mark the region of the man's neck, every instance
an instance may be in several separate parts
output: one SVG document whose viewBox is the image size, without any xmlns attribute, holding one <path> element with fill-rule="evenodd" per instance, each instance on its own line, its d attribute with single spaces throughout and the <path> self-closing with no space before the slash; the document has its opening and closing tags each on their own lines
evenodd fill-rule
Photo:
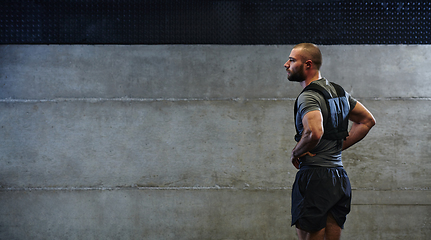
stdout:
<svg viewBox="0 0 431 240">
<path fill-rule="evenodd" d="M 313 75 L 305 80 L 301 82 L 300 81 L 300 86 L 301 84 L 302 88 L 304 88 L 310 84 L 312 82 L 318 80 L 322 78 L 319 70 L 318 72 L 317 70 L 316 74 Z"/>
</svg>

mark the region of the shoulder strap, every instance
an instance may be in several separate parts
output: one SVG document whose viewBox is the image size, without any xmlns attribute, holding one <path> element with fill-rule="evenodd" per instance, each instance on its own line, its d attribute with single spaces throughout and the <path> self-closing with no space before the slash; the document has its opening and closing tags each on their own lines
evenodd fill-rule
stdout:
<svg viewBox="0 0 431 240">
<path fill-rule="evenodd" d="M 311 82 L 308 86 L 303 89 L 296 99 L 294 107 L 294 112 L 296 117 L 297 109 L 297 101 L 299 97 L 302 93 L 306 91 L 311 90 L 315 91 L 321 94 L 326 98 L 324 99 L 328 99 L 332 98 L 328 91 L 319 85 L 313 82 Z M 337 93 L 338 95 L 338 92 Z"/>
<path fill-rule="evenodd" d="M 345 95 L 345 90 L 339 85 L 333 82 L 330 82 L 331 84 L 335 89 L 337 93 L 337 96 L 340 97 L 344 97 Z"/>
</svg>

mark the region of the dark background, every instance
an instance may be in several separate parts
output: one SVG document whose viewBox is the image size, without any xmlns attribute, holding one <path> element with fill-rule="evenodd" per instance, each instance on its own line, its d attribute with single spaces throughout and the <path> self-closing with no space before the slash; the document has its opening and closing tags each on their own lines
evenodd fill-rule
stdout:
<svg viewBox="0 0 431 240">
<path fill-rule="evenodd" d="M 6 0 L 0 2 L 0 44 L 7 44 L 265 44 L 295 44 L 301 42 L 310 42 L 329 45 L 339 44 L 431 44 L 431 3 L 427 1 L 257 1 L 234 1 L 188 0 L 184 1 L 162 0 L 156 1 L 134 0 L 33 0 Z"/>
</svg>

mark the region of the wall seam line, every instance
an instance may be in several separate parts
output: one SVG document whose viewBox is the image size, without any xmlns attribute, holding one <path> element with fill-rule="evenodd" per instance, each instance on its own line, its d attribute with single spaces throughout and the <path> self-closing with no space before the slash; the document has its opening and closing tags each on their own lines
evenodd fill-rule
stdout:
<svg viewBox="0 0 431 240">
<path fill-rule="evenodd" d="M 0 100 L 1 103 L 34 103 L 57 102 L 103 102 L 107 101 L 120 102 L 182 102 L 205 101 L 233 101 L 237 102 L 248 101 L 294 101 L 296 98 L 64 98 L 42 99 L 22 99 L 4 98 Z M 431 98 L 422 97 L 412 98 L 391 97 L 387 98 L 356 98 L 359 100 L 386 101 L 431 101 Z"/>
<path fill-rule="evenodd" d="M 228 186 L 222 186 L 200 187 L 147 187 L 131 186 L 129 187 L 20 187 L 0 188 L 0 192 L 15 191 L 98 191 L 102 190 L 106 191 L 123 190 L 253 190 L 260 190 L 264 191 L 279 190 L 291 190 L 293 187 L 252 187 L 240 188 Z M 362 188 L 360 189 L 352 188 L 353 191 L 372 191 L 381 192 L 396 191 L 400 192 L 405 191 L 418 191 L 422 192 L 425 191 L 430 191 L 430 189 L 413 188 L 405 189 L 393 189 L 389 190 L 367 189 Z"/>
</svg>

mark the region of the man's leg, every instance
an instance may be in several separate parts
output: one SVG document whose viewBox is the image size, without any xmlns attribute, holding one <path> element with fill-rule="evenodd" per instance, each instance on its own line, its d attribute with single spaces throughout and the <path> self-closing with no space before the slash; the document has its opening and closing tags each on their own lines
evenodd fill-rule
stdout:
<svg viewBox="0 0 431 240">
<path fill-rule="evenodd" d="M 341 235 L 341 228 L 336 222 L 331 213 L 328 213 L 326 227 L 318 231 L 314 232 L 309 232 L 302 230 L 301 229 L 297 227 L 296 229 L 299 240 L 339 240 Z"/>
<path fill-rule="evenodd" d="M 325 231 L 325 239 L 328 240 L 339 240 L 341 236 L 341 228 L 336 222 L 334 218 L 331 213 L 328 213 L 327 221 Z"/>
<path fill-rule="evenodd" d="M 302 230 L 296 227 L 297 233 L 299 240 L 324 240 L 325 234 L 325 228 L 322 229 L 318 231 L 314 232 L 309 232 Z"/>
</svg>

